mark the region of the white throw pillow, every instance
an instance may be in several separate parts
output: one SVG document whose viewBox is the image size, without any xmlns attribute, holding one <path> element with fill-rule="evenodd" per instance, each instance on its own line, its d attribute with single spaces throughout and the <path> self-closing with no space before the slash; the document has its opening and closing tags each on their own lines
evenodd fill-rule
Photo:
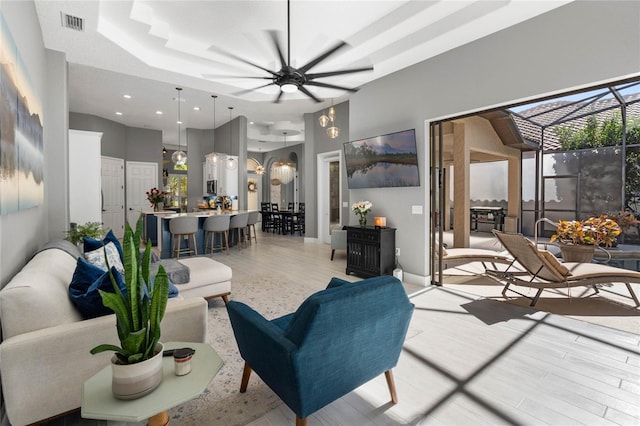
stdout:
<svg viewBox="0 0 640 426">
<path fill-rule="evenodd" d="M 109 242 L 103 247 L 85 253 L 85 259 L 93 265 L 105 271 L 108 270 L 105 258 L 105 252 L 106 250 L 107 259 L 110 266 L 115 267 L 124 277 L 124 268 L 118 250 L 113 242 Z"/>
</svg>

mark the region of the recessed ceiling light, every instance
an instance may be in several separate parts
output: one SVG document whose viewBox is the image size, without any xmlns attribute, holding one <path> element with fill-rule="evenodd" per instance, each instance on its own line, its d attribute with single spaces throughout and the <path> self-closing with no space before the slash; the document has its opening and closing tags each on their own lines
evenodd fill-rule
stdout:
<svg viewBox="0 0 640 426">
<path fill-rule="evenodd" d="M 159 110 L 157 111 L 156 112 L 157 115 L 162 115 L 163 113 L 163 112 Z"/>
<path fill-rule="evenodd" d="M 179 124 L 182 124 L 182 121 L 178 121 L 175 123 Z"/>
<path fill-rule="evenodd" d="M 200 107 L 196 106 L 195 106 L 192 108 L 196 111 L 200 111 Z"/>
<path fill-rule="evenodd" d="M 252 121 L 251 121 L 248 123 L 252 125 L 255 123 Z"/>
<path fill-rule="evenodd" d="M 120 116 L 124 114 L 123 113 L 118 111 L 116 111 L 115 114 Z"/>
<path fill-rule="evenodd" d="M 131 99 L 131 95 L 127 94 L 125 94 L 122 96 L 126 99 Z"/>
</svg>

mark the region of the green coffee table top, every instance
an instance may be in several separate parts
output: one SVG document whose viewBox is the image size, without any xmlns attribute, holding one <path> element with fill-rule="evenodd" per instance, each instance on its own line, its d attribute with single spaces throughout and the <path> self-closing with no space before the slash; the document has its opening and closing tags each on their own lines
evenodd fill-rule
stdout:
<svg viewBox="0 0 640 426">
<path fill-rule="evenodd" d="M 192 371 L 184 376 L 175 376 L 173 357 L 164 357 L 163 362 L 163 380 L 159 387 L 149 394 L 141 398 L 127 401 L 115 399 L 111 391 L 111 365 L 107 366 L 84 383 L 82 394 L 81 416 L 85 418 L 107 420 L 131 422 L 139 422 L 199 396 L 205 389 L 223 365 L 223 361 L 210 345 L 201 343 L 183 342 L 169 342 L 164 344 L 166 349 L 185 347 L 190 347 L 196 350 L 191 362 Z"/>
</svg>

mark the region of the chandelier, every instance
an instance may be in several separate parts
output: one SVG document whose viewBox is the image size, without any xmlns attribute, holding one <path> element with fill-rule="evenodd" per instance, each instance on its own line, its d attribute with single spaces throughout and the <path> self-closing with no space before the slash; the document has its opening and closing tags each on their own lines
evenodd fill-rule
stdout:
<svg viewBox="0 0 640 426">
<path fill-rule="evenodd" d="M 327 134 L 330 138 L 334 139 L 338 137 L 340 130 L 335 124 L 336 115 L 332 99 L 331 104 L 327 114 L 322 114 L 319 118 L 319 122 L 320 126 L 324 128 L 328 125 L 332 125 L 327 129 Z"/>
<path fill-rule="evenodd" d="M 292 181 L 294 177 L 295 173 L 295 164 L 290 161 L 286 158 L 283 158 L 275 162 L 271 171 L 271 181 L 272 185 L 286 184 Z M 286 150 L 286 132 L 283 132 L 284 138 L 284 145 Z"/>
<path fill-rule="evenodd" d="M 185 152 L 181 150 L 181 145 L 180 140 L 181 136 L 180 132 L 182 121 L 181 123 L 180 108 L 180 102 L 181 104 L 180 95 L 182 88 L 177 87 L 176 90 L 178 93 L 177 102 L 178 100 L 178 118 L 177 122 L 178 126 L 178 151 L 175 151 L 172 155 L 172 160 L 175 165 L 180 166 L 184 166 L 187 161 L 187 156 Z"/>
<path fill-rule="evenodd" d="M 213 122 L 213 126 L 212 149 L 212 153 L 207 155 L 206 154 L 205 160 L 208 165 L 213 165 L 218 162 L 217 161 L 217 155 L 215 152 L 215 137 L 216 115 L 216 103 L 217 95 L 211 95 L 214 101 Z"/>
</svg>

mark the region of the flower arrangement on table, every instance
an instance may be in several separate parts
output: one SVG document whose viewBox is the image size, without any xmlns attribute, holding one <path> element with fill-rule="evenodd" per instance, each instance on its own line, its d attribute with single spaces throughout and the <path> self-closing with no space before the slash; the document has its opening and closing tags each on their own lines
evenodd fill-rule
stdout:
<svg viewBox="0 0 640 426">
<path fill-rule="evenodd" d="M 622 231 L 618 223 L 607 215 L 604 214 L 597 217 L 591 217 L 583 221 L 558 221 L 557 226 L 556 233 L 551 237 L 550 242 L 558 241 L 563 244 L 603 246 L 610 247 L 616 243 L 616 238 Z"/>
<path fill-rule="evenodd" d="M 150 202 L 152 207 L 153 207 L 154 211 L 158 211 L 158 204 L 164 201 L 165 197 L 169 195 L 169 193 L 165 191 L 161 191 L 155 187 L 145 193 L 148 201 Z"/>
<path fill-rule="evenodd" d="M 359 223 L 361 227 L 365 227 L 367 221 L 366 216 L 372 208 L 372 203 L 368 201 L 360 201 L 352 204 L 352 210 L 359 218 Z"/>
</svg>

